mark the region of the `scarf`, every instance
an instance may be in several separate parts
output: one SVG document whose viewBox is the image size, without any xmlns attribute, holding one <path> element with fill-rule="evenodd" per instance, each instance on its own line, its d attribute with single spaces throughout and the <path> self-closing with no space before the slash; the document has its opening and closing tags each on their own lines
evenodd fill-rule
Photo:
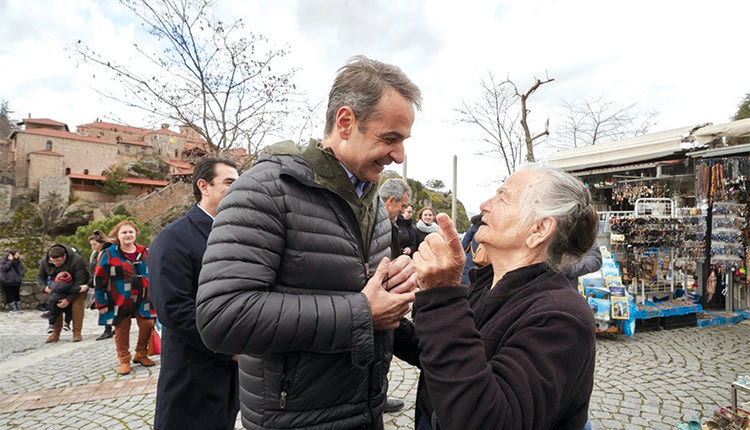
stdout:
<svg viewBox="0 0 750 430">
<path fill-rule="evenodd" d="M 435 224 L 434 221 L 431 225 L 427 225 L 421 220 L 419 220 L 416 226 L 416 228 L 422 232 L 427 234 L 431 233 L 436 232 L 438 231 L 438 227 L 436 222 Z"/>
</svg>

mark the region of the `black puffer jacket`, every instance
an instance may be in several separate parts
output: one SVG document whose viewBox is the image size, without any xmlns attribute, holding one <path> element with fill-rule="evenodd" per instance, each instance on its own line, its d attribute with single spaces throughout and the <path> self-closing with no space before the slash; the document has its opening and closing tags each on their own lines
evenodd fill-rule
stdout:
<svg viewBox="0 0 750 430">
<path fill-rule="evenodd" d="M 390 255 L 391 223 L 372 186 L 361 199 L 367 203 L 361 207 L 370 215 L 356 214 L 345 198 L 353 197 L 339 179 L 348 180 L 342 167 L 312 144 L 303 153 L 289 145 L 266 148 L 258 163 L 235 182 L 222 201 L 209 238 L 199 282 L 196 316 L 202 339 L 208 348 L 220 353 L 241 354 L 239 368 L 241 410 L 244 427 L 252 429 L 304 428 L 309 429 L 343 429 L 372 425 L 380 416 L 386 400 L 388 369 L 392 354 L 393 331 L 373 332 L 370 307 L 361 291 L 383 257 Z M 368 247 L 363 244 L 359 220 L 373 219 Z"/>
</svg>

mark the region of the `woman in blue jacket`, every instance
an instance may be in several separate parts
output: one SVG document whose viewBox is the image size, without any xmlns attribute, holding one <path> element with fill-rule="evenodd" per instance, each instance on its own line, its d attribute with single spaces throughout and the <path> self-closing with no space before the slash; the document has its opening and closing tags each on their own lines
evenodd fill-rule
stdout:
<svg viewBox="0 0 750 430">
<path fill-rule="evenodd" d="M 0 264 L 0 283 L 4 291 L 6 303 L 12 312 L 21 312 L 20 295 L 20 288 L 21 282 L 26 271 L 21 259 L 20 252 L 14 249 L 10 249 Z"/>
</svg>

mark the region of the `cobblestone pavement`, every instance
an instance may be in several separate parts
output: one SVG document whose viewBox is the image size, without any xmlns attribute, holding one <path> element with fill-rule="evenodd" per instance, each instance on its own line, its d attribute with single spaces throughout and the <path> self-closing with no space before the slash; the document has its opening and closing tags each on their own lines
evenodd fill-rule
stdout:
<svg viewBox="0 0 750 430">
<path fill-rule="evenodd" d="M 116 373 L 117 361 L 112 340 L 94 341 L 101 330 L 96 324 L 96 314 L 88 311 L 83 333 L 84 341 L 72 344 L 70 333 L 63 332 L 60 343 L 44 344 L 46 321 L 39 317 L 39 311 L 26 311 L 22 314 L 0 313 L 0 429 L 149 429 L 153 420 L 156 382 L 160 364 L 150 368 L 134 365 L 132 374 L 120 377 Z M 597 369 L 590 413 L 596 429 L 675 429 L 676 425 L 694 417 L 697 412 L 710 414 L 715 407 L 729 404 L 729 385 L 738 373 L 750 374 L 750 322 L 746 321 L 736 325 L 637 333 L 634 337 L 600 338 L 597 343 Z M 401 412 L 385 415 L 386 430 L 411 429 L 418 373 L 405 363 L 394 359 L 390 375 L 390 397 L 403 399 L 406 405 Z M 131 347 L 135 341 L 134 332 Z"/>
</svg>

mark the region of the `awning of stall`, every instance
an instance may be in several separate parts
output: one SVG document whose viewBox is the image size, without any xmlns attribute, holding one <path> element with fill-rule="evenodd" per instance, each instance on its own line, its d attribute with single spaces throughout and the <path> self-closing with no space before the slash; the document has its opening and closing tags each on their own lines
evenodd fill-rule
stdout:
<svg viewBox="0 0 750 430">
<path fill-rule="evenodd" d="M 702 126 L 698 125 L 663 131 L 607 143 L 559 151 L 546 157 L 545 161 L 554 167 L 568 171 L 575 171 L 612 166 L 620 166 L 634 163 L 657 160 L 692 149 L 697 144 L 684 141 L 692 132 Z"/>
<path fill-rule="evenodd" d="M 640 170 L 650 169 L 661 166 L 680 163 L 684 163 L 684 158 L 680 159 L 676 159 L 662 160 L 653 162 L 637 163 L 624 165 L 590 169 L 586 170 L 581 170 L 572 172 L 575 176 L 580 177 L 591 175 L 607 174 Z"/>
<path fill-rule="evenodd" d="M 724 147 L 712 148 L 700 151 L 693 152 L 688 154 L 690 157 L 697 158 L 709 158 L 720 157 L 735 156 L 741 154 L 746 154 L 750 153 L 750 144 L 739 144 L 741 145 L 728 146 Z"/>
<path fill-rule="evenodd" d="M 750 118 L 748 118 L 723 124 L 711 125 L 701 128 L 693 134 L 695 141 L 701 144 L 707 144 L 721 137 L 728 137 L 732 138 L 750 136 Z"/>
</svg>

